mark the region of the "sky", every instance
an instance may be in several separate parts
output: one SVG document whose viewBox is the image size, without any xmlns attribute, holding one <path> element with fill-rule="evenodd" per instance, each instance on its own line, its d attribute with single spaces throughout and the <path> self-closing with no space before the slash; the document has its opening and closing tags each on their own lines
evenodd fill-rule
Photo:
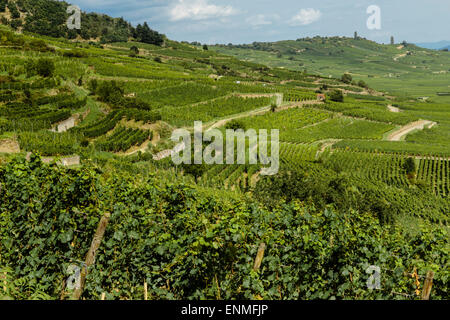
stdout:
<svg viewBox="0 0 450 320">
<path fill-rule="evenodd" d="M 209 44 L 237 44 L 286 40 L 293 40 L 298 38 L 320 36 L 352 36 L 356 30 L 360 36 L 382 43 L 388 43 L 392 34 L 397 42 L 405 41 L 413 43 L 450 40 L 450 0 L 311 0 L 125 0 L 67 0 L 67 2 L 78 5 L 83 11 L 104 13 L 114 17 L 123 17 L 134 25 L 147 21 L 150 27 L 164 34 L 171 39 L 179 41 L 196 41 Z"/>
</svg>

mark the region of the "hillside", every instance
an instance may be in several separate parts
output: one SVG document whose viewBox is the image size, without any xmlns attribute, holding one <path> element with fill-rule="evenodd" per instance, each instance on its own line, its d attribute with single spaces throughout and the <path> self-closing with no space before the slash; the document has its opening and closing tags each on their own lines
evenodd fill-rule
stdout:
<svg viewBox="0 0 450 320">
<path fill-rule="evenodd" d="M 314 70 L 291 70 L 243 60 L 208 48 L 165 39 L 163 46 L 135 41 L 95 42 L 22 32 L 0 25 L 0 253 L 1 299 L 83 299 L 132 300 L 146 298 L 167 300 L 390 299 L 417 300 L 420 296 L 416 278 L 423 279 L 429 270 L 435 271 L 432 299 L 448 299 L 448 229 L 450 206 L 450 107 L 436 97 L 422 102 L 412 98 L 414 92 L 406 91 L 401 97 L 372 89 L 371 78 L 341 77 L 344 69 L 335 60 L 336 77 L 316 75 Z M 202 121 L 204 129 L 254 129 L 279 130 L 279 153 L 279 172 L 271 177 L 262 174 L 267 164 L 250 162 L 250 152 L 264 150 L 264 140 L 251 149 L 249 140 L 243 163 L 208 163 L 175 165 L 170 156 L 173 150 L 193 151 L 169 139 L 176 128 L 193 129 L 194 121 Z M 79 293 L 69 285 L 74 265 L 82 268 L 99 224 L 106 228 L 87 276 L 85 285 Z M 361 51 L 370 56 L 379 46 L 363 39 L 358 47 L 347 50 L 333 45 L 333 52 L 343 50 L 358 68 Z M 382 290 L 368 290 L 366 269 L 373 264 L 381 268 Z M 273 56 L 268 51 L 232 48 L 231 52 L 245 52 Z M 317 43 L 313 58 L 330 59 Z M 237 142 L 223 136 L 220 141 L 237 149 Z M 264 246 L 264 258 L 255 268 L 255 257 Z M 406 65 L 398 65 L 408 55 L 390 63 L 401 71 Z M 398 54 L 417 47 L 393 48 L 388 50 Z M 367 63 L 376 71 L 376 62 Z M 200 152 L 206 153 L 206 140 Z"/>
<path fill-rule="evenodd" d="M 384 45 L 360 38 L 356 39 L 341 37 L 324 38 L 317 37 L 311 38 L 299 39 L 295 41 L 282 41 L 271 43 L 255 43 L 247 45 L 222 45 L 213 47 L 219 52 L 233 55 L 247 61 L 256 61 L 271 66 L 282 67 L 294 70 L 303 70 L 324 76 L 340 77 L 343 73 L 349 73 L 357 80 L 363 80 L 372 87 L 386 92 L 392 95 L 409 95 L 415 97 L 427 96 L 437 101 L 450 102 L 450 99 L 436 96 L 436 92 L 449 92 L 450 74 L 450 53 L 420 48 L 412 44 L 403 43 L 392 45 Z"/>
<path fill-rule="evenodd" d="M 69 15 L 66 11 L 69 3 L 63 1 L 45 0 L 0 0 L 0 24 L 9 26 L 15 30 L 20 31 L 31 32 L 46 36 L 93 41 L 104 43 L 113 42 L 125 42 L 131 39 L 146 43 L 161 45 L 164 41 L 164 36 L 149 28 L 147 23 L 139 25 L 135 28 L 129 23 L 122 18 L 112 18 L 103 14 L 81 12 L 81 29 L 69 30 L 66 25 Z"/>
</svg>

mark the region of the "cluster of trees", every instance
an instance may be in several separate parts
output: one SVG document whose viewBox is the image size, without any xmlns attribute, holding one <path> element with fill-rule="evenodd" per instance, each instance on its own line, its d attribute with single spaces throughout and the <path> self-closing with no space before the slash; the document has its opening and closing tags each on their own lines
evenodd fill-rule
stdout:
<svg viewBox="0 0 450 320">
<path fill-rule="evenodd" d="M 149 28 L 148 24 L 139 25 L 135 28 L 128 22 L 121 18 L 112 18 L 108 16 L 95 13 L 81 13 L 81 30 L 69 30 L 65 24 L 69 15 L 66 11 L 69 4 L 63 1 L 43 0 L 22 0 L 14 2 L 5 0 L 0 0 L 0 12 L 4 12 L 7 5 L 8 6 L 12 20 L 2 19 L 2 24 L 8 24 L 15 29 L 23 26 L 25 31 L 37 33 L 43 35 L 54 37 L 66 37 L 73 40 L 79 36 L 85 40 L 96 39 L 104 43 L 113 42 L 126 42 L 130 38 L 134 38 L 140 42 L 152 44 L 160 46 L 164 43 L 164 36 L 161 34 Z M 27 17 L 22 21 L 20 18 L 20 11 L 26 13 Z"/>
<path fill-rule="evenodd" d="M 6 11 L 6 7 L 8 2 L 7 0 L 0 0 L 0 12 L 4 12 Z"/>
<path fill-rule="evenodd" d="M 342 91 L 337 89 L 335 89 L 330 92 L 328 96 L 331 101 L 340 102 L 344 102 L 344 96 Z"/>
<path fill-rule="evenodd" d="M 164 43 L 164 36 L 156 31 L 150 29 L 147 23 L 145 21 L 143 25 L 138 24 L 136 28 L 132 30 L 133 34 L 133 37 L 138 41 L 144 43 L 160 46 Z"/>
<path fill-rule="evenodd" d="M 359 80 L 358 82 L 354 81 L 351 75 L 347 73 L 343 75 L 342 74 L 341 81 L 347 84 L 357 85 L 358 86 L 362 88 L 368 88 L 368 84 L 363 81 L 364 80 Z"/>
<path fill-rule="evenodd" d="M 152 109 L 150 104 L 146 102 L 136 98 L 128 97 L 124 97 L 124 89 L 115 81 L 106 81 L 98 82 L 95 78 L 89 82 L 89 88 L 93 94 L 97 95 L 99 100 L 103 102 L 108 103 L 116 107 L 124 108 L 129 109 L 134 109 L 150 111 Z"/>
</svg>

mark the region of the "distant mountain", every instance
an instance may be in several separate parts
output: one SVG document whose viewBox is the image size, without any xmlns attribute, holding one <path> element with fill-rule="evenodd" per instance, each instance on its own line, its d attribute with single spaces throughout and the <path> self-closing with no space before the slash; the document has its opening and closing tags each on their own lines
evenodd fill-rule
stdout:
<svg viewBox="0 0 450 320">
<path fill-rule="evenodd" d="M 396 90 L 400 93 L 407 90 L 419 92 L 424 96 L 433 94 L 438 91 L 447 92 L 450 60 L 450 54 L 440 51 L 431 51 L 406 42 L 399 43 L 392 45 L 380 44 L 363 38 L 327 37 L 316 37 L 274 42 L 255 42 L 250 44 L 232 45 L 234 44 L 210 46 L 210 49 L 218 52 L 235 56 L 239 59 L 262 64 L 272 67 L 281 67 L 292 70 L 307 71 L 307 73 L 317 74 L 325 77 L 340 78 L 343 74 L 348 73 L 352 75 L 354 81 L 364 80 L 371 88 L 392 92 Z M 441 79 L 443 85 L 437 86 L 436 77 Z M 420 85 L 410 79 L 421 79 Z"/>
<path fill-rule="evenodd" d="M 439 42 L 421 43 L 416 43 L 417 46 L 429 49 L 438 50 L 450 47 L 450 41 L 439 41 Z"/>
</svg>

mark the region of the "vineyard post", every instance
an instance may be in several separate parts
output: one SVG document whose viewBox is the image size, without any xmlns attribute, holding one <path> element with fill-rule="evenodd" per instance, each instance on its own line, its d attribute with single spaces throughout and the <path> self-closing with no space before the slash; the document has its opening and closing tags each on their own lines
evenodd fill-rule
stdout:
<svg viewBox="0 0 450 320">
<path fill-rule="evenodd" d="M 257 255 L 255 260 L 253 269 L 254 271 L 258 271 L 261 265 L 266 247 L 265 243 L 261 243 L 259 247 Z"/>
<path fill-rule="evenodd" d="M 105 300 L 106 294 L 104 291 L 101 295 L 101 300 Z"/>
<path fill-rule="evenodd" d="M 145 279 L 144 284 L 144 300 L 148 300 L 148 291 L 147 286 L 147 282 Z"/>
<path fill-rule="evenodd" d="M 432 271 L 428 271 L 426 277 L 425 282 L 424 280 L 424 285 L 421 298 L 423 300 L 429 300 L 429 298 L 431 293 L 432 283 L 433 285 L 434 272 Z"/>
<path fill-rule="evenodd" d="M 96 253 L 100 245 L 110 218 L 110 213 L 106 212 L 102 217 L 100 221 L 96 232 L 94 236 L 89 250 L 86 257 L 85 264 L 82 269 L 81 274 L 80 286 L 74 291 L 73 298 L 75 300 L 79 300 L 81 296 L 85 284 L 88 268 L 94 264 L 95 260 Z"/>
<path fill-rule="evenodd" d="M 7 272 L 5 271 L 3 275 L 3 289 L 6 294 L 7 291 Z"/>
</svg>

